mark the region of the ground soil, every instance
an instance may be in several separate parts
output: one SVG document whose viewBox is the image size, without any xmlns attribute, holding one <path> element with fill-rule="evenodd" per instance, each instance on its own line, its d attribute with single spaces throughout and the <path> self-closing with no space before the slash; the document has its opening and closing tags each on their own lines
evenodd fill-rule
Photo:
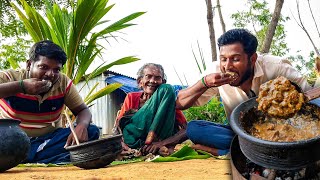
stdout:
<svg viewBox="0 0 320 180">
<path fill-rule="evenodd" d="M 15 167 L 3 173 L 0 173 L 0 179 L 21 180 L 39 179 L 54 180 L 54 179 L 69 180 L 75 179 L 80 180 L 84 179 L 88 180 L 131 179 L 175 179 L 173 180 L 182 179 L 195 179 L 200 180 L 213 179 L 224 180 L 231 179 L 231 169 L 229 160 L 219 160 L 212 158 L 207 159 L 197 159 L 172 162 L 163 162 L 159 163 L 153 162 L 141 162 L 111 166 L 99 169 L 85 170 L 74 166 L 68 167 L 35 167 L 29 168 Z"/>
</svg>

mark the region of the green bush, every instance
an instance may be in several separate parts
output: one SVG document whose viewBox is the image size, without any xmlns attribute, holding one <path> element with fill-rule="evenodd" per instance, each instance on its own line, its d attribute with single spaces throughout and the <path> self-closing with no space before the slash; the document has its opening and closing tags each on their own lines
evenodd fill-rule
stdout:
<svg viewBox="0 0 320 180">
<path fill-rule="evenodd" d="M 183 111 L 187 121 L 196 120 L 205 120 L 217 123 L 222 123 L 223 125 L 226 121 L 226 117 L 225 113 L 224 108 L 221 102 L 216 97 L 212 99 L 205 105 L 197 107 L 192 107 L 188 109 Z"/>
</svg>

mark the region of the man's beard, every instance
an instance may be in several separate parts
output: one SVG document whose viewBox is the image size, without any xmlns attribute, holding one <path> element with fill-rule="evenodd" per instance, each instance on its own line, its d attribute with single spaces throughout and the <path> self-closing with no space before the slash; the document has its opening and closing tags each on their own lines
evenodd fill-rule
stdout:
<svg viewBox="0 0 320 180">
<path fill-rule="evenodd" d="M 248 68 L 245 72 L 240 81 L 238 84 L 234 84 L 231 86 L 239 86 L 241 85 L 250 78 L 254 71 L 254 69 L 255 68 L 251 67 L 251 62 L 249 58 L 247 66 Z"/>
<path fill-rule="evenodd" d="M 252 69 L 251 64 L 249 69 L 247 69 L 247 70 L 243 76 L 239 83 L 239 85 L 241 85 L 250 78 L 253 73 L 253 67 Z"/>
</svg>

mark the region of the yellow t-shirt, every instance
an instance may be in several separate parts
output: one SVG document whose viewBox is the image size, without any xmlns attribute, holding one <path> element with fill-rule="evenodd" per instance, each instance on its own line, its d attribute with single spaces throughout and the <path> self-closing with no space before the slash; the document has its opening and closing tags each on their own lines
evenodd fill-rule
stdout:
<svg viewBox="0 0 320 180">
<path fill-rule="evenodd" d="M 52 87 L 47 93 L 42 96 L 40 95 L 31 95 L 19 93 L 14 96 L 12 96 L 0 99 L 0 118 L 7 118 L 16 119 L 21 121 L 20 126 L 27 134 L 30 137 L 36 137 L 41 136 L 54 131 L 56 129 L 62 126 L 61 117 L 61 113 L 65 105 L 70 109 L 74 109 L 84 103 L 78 92 L 75 87 L 71 80 L 64 74 L 60 73 L 60 78 Z M 5 71 L 0 71 L 0 83 L 4 83 L 23 80 L 27 78 L 27 74 L 26 70 L 9 70 Z"/>
</svg>

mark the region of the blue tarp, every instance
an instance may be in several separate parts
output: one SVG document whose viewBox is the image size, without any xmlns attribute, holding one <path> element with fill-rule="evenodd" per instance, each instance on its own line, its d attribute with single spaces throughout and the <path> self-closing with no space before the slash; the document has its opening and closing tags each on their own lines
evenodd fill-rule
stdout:
<svg viewBox="0 0 320 180">
<path fill-rule="evenodd" d="M 141 90 L 137 87 L 137 83 L 135 79 L 128 77 L 120 75 L 116 75 L 108 77 L 104 80 L 109 84 L 114 83 L 120 83 L 124 85 L 119 88 L 126 93 L 139 91 Z"/>
</svg>

